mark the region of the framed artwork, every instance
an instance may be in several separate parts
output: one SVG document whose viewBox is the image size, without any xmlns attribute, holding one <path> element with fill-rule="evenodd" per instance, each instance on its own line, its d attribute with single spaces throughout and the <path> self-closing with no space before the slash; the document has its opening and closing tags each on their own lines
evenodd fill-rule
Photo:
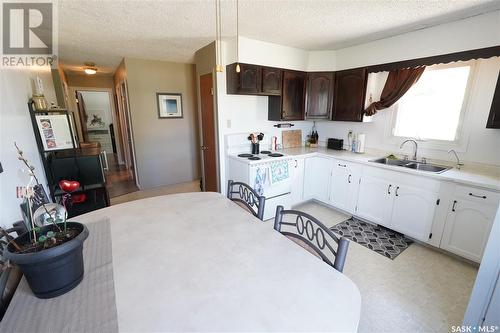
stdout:
<svg viewBox="0 0 500 333">
<path fill-rule="evenodd" d="M 182 95 L 179 93 L 156 93 L 158 110 L 158 114 L 159 118 L 183 118 L 182 103 Z"/>
<path fill-rule="evenodd" d="M 51 151 L 75 148 L 74 144 L 69 116 L 65 114 L 58 114 L 54 115 L 35 115 L 36 122 L 43 146 L 44 151 Z"/>
</svg>

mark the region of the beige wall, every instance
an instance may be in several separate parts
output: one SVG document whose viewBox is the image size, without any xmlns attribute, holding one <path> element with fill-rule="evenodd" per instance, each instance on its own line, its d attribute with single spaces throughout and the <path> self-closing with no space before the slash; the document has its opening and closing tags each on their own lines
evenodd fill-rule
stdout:
<svg viewBox="0 0 500 333">
<path fill-rule="evenodd" d="M 200 169 L 198 152 L 199 142 L 197 131 L 198 127 L 195 68 L 193 64 L 187 64 L 126 58 L 125 63 L 127 81 L 138 176 L 141 189 L 190 181 L 199 178 Z M 183 119 L 158 119 L 156 92 L 177 93 L 182 93 Z"/>
<path fill-rule="evenodd" d="M 81 87 L 104 88 L 114 88 L 113 76 L 109 75 L 98 75 L 100 74 L 92 75 L 83 75 L 67 74 L 66 77 L 68 86 L 75 87 Z"/>
</svg>

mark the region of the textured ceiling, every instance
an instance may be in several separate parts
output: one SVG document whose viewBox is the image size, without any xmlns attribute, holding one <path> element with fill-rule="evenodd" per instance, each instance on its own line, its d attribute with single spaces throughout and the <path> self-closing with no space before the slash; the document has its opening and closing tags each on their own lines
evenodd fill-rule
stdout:
<svg viewBox="0 0 500 333">
<path fill-rule="evenodd" d="M 215 4 L 213 0 L 185 1 L 172 0 L 142 1 L 105 1 L 59 0 L 59 57 L 66 71 L 80 71 L 84 61 L 94 61 L 101 73 L 112 73 L 123 57 L 132 57 L 180 62 L 193 62 L 194 52 L 214 39 Z M 500 0 L 378 0 L 360 1 L 320 0 L 312 1 L 240 0 L 240 35 L 251 38 L 310 50 L 337 49 L 399 34 L 450 21 L 475 15 L 500 8 Z M 236 36 L 236 22 L 235 17 L 236 1 L 222 1 L 222 32 L 224 36 Z"/>
</svg>

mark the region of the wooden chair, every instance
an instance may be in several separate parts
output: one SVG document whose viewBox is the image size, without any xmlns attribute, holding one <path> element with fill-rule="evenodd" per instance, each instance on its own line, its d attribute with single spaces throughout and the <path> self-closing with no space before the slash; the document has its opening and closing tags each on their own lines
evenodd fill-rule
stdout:
<svg viewBox="0 0 500 333">
<path fill-rule="evenodd" d="M 235 202 L 242 204 L 255 216 L 261 220 L 263 220 L 264 211 L 265 203 L 265 197 L 258 195 L 256 191 L 248 185 L 244 183 L 240 182 L 235 182 L 229 179 L 228 183 L 227 198 Z"/>
<path fill-rule="evenodd" d="M 339 238 L 333 232 L 317 219 L 307 213 L 295 210 L 284 210 L 283 206 L 278 206 L 276 210 L 274 229 L 293 240 L 297 240 L 299 244 L 301 243 L 306 245 L 306 249 L 316 255 L 328 264 L 342 273 L 350 241 L 343 237 Z M 291 218 L 284 221 L 285 216 Z M 338 249 L 333 249 L 336 244 Z M 286 230 L 282 230 L 284 225 Z M 290 220 L 293 222 L 288 222 Z"/>
</svg>

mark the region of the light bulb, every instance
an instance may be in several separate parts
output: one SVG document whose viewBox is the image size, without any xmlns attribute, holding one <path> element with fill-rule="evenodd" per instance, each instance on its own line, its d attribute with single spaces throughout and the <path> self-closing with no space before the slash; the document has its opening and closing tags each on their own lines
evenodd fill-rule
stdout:
<svg viewBox="0 0 500 333">
<path fill-rule="evenodd" d="M 240 70 L 240 65 L 239 62 L 236 66 L 236 73 L 240 73 L 241 69 Z"/>
<path fill-rule="evenodd" d="M 97 70 L 96 68 L 86 68 L 85 67 L 84 72 L 89 75 L 93 75 L 96 74 Z"/>
</svg>

